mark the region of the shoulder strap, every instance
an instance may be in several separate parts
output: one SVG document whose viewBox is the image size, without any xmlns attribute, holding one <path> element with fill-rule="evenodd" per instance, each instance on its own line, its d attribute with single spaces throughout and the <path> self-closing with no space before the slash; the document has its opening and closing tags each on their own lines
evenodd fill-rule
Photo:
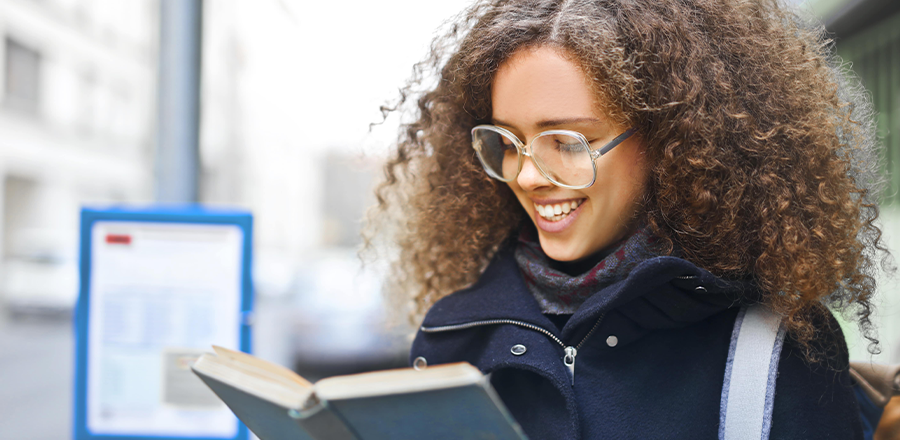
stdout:
<svg viewBox="0 0 900 440">
<path fill-rule="evenodd" d="M 785 332 L 781 322 L 781 318 L 761 305 L 741 308 L 734 325 L 727 361 L 720 406 L 719 440 L 768 440 L 771 427 L 773 402 L 776 375 Z"/>
</svg>

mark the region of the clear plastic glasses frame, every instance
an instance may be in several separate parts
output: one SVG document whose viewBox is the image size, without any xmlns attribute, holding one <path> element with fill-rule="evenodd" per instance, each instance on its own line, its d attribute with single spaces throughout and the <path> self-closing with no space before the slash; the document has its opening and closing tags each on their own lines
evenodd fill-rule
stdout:
<svg viewBox="0 0 900 440">
<path fill-rule="evenodd" d="M 581 133 L 569 130 L 551 130 L 542 132 L 537 135 L 526 146 L 518 137 L 508 130 L 494 125 L 478 125 L 471 130 L 473 146 L 484 169 L 489 176 L 503 182 L 509 182 L 517 178 L 521 170 L 526 156 L 530 157 L 540 173 L 554 185 L 570 189 L 581 189 L 589 187 L 595 183 L 597 175 L 596 160 L 630 137 L 636 130 L 632 128 L 627 130 L 600 148 L 592 151 L 589 141 Z M 543 137 L 557 135 L 568 136 L 578 140 L 587 155 L 584 159 L 590 161 L 592 172 L 592 177 L 589 183 L 581 185 L 572 185 L 563 183 L 553 177 L 553 173 L 545 168 L 546 166 L 540 158 L 536 158 L 532 153 L 535 142 Z M 509 178 L 505 178 L 490 166 L 483 154 L 482 142 L 477 135 L 478 130 L 487 130 L 492 131 L 512 141 L 517 151 L 517 167 L 515 175 Z M 557 172 L 564 170 L 553 170 Z"/>
</svg>

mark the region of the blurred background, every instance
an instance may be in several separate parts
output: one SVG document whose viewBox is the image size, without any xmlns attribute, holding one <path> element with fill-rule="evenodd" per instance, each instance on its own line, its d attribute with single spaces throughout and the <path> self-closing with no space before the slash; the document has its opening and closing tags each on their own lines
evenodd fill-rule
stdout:
<svg viewBox="0 0 900 440">
<path fill-rule="evenodd" d="M 414 63 L 423 58 L 436 29 L 470 2 L 463 0 L 425 2 L 409 0 L 330 2 L 291 0 L 217 0 L 202 2 L 199 47 L 199 159 L 194 169 L 197 178 L 196 199 L 204 204 L 242 207 L 254 212 L 254 277 L 257 312 L 253 347 L 258 355 L 314 377 L 406 363 L 409 329 L 386 327 L 379 294 L 385 267 L 375 264 L 362 271 L 355 253 L 360 245 L 359 228 L 385 153 L 397 130 L 396 116 L 371 129 L 369 124 L 383 120 L 379 106 L 395 100 Z M 167 114 L 160 111 L 161 55 L 166 44 L 160 32 L 166 22 L 163 6 L 187 0 L 0 0 L 0 289 L 0 438 L 62 439 L 71 437 L 73 340 L 71 315 L 77 294 L 78 215 L 80 206 L 141 205 L 167 199 L 159 184 L 168 180 L 161 162 L 159 123 Z M 802 5 L 821 19 L 834 36 L 839 51 L 873 95 L 891 188 L 883 208 L 886 239 L 892 249 L 900 250 L 900 210 L 896 209 L 900 183 L 900 2 L 893 0 L 808 0 Z M 883 280 L 877 319 L 884 350 L 875 361 L 900 363 L 900 296 L 896 280 Z M 870 357 L 851 326 L 846 328 L 854 358 Z"/>
</svg>

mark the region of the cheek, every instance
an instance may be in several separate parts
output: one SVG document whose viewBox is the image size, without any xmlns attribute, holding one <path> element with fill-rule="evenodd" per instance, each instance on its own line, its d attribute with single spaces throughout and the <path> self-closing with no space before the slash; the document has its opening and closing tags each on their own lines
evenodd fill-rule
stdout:
<svg viewBox="0 0 900 440">
<path fill-rule="evenodd" d="M 629 201 L 641 198 L 645 189 L 645 183 L 647 175 L 647 171 L 646 167 L 640 166 L 636 166 L 631 168 L 628 172 L 621 174 L 618 178 L 619 182 L 616 188 L 619 197 L 624 201 L 629 200 Z"/>
<path fill-rule="evenodd" d="M 621 190 L 621 196 L 626 204 L 623 208 L 629 210 L 629 215 L 632 215 L 638 208 L 646 190 L 646 182 L 649 175 L 649 169 L 642 155 L 638 158 L 639 162 L 635 164 L 627 175 L 623 176 L 623 184 Z"/>
<path fill-rule="evenodd" d="M 646 183 L 650 175 L 650 167 L 645 154 L 643 152 L 639 152 L 632 157 L 634 161 L 629 174 L 628 185 L 633 196 L 633 198 L 638 199 L 642 198 L 644 193 L 646 190 Z"/>
<path fill-rule="evenodd" d="M 518 156 L 514 150 L 510 151 L 508 150 L 504 155 L 502 166 L 503 170 L 502 171 L 504 178 L 509 179 L 515 179 L 518 169 Z"/>
<path fill-rule="evenodd" d="M 639 203 L 645 190 L 645 183 L 649 175 L 649 167 L 643 154 L 635 147 L 621 152 L 627 153 L 605 163 L 603 167 L 598 167 L 598 174 L 597 183 L 589 189 L 588 193 L 598 202 L 598 207 L 607 214 L 612 214 L 620 218 L 631 216 Z M 600 215 L 604 215 L 601 211 Z"/>
</svg>

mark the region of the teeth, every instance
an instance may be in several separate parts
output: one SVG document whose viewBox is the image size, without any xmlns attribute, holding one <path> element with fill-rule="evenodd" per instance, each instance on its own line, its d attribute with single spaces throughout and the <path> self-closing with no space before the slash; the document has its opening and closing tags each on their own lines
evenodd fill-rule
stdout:
<svg viewBox="0 0 900 440">
<path fill-rule="evenodd" d="M 542 205 L 534 204 L 534 206 L 539 215 L 550 221 L 558 221 L 566 217 L 569 213 L 577 208 L 583 200 L 584 199 L 577 200 L 560 204 L 550 205 Z"/>
</svg>

